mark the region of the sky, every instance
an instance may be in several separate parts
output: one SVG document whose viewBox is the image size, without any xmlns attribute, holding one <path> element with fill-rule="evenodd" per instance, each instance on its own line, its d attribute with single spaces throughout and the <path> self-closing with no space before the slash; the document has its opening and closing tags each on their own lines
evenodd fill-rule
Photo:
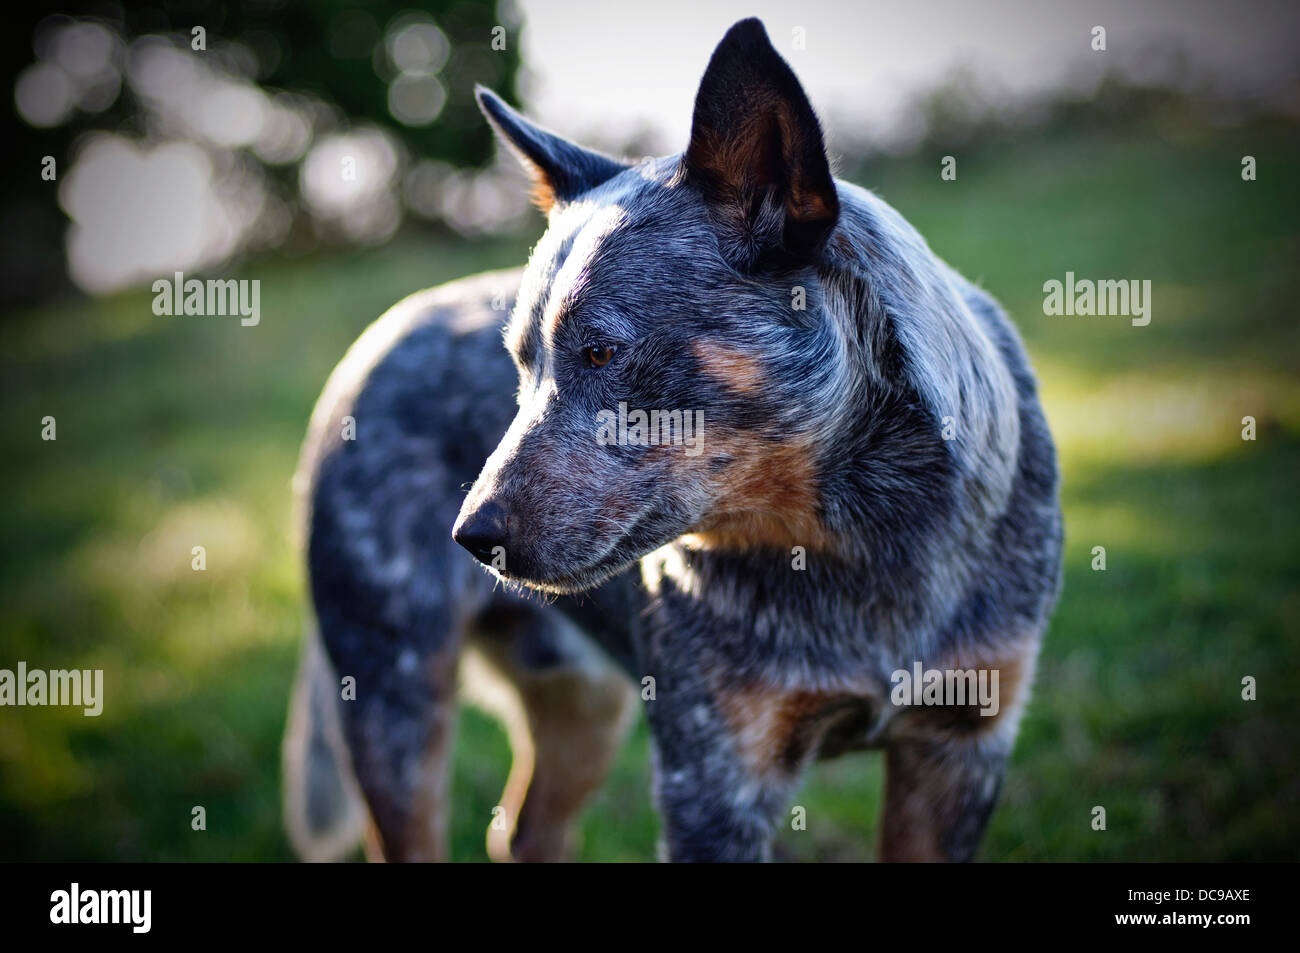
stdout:
<svg viewBox="0 0 1300 953">
<path fill-rule="evenodd" d="M 1295 0 L 1018 0 L 893 0 L 889 2 L 842 0 L 657 0 L 633 4 L 611 0 L 514 0 L 524 20 L 522 53 L 528 72 L 520 87 L 531 115 L 555 128 L 611 145 L 640 130 L 652 132 L 665 152 L 684 148 L 696 88 L 711 51 L 731 23 L 750 15 L 761 17 L 776 48 L 788 59 L 830 129 L 863 144 L 907 135 L 913 97 L 965 66 L 993 90 L 1009 97 L 1024 97 L 1065 84 L 1085 91 L 1110 67 L 1138 79 L 1159 77 L 1172 69 L 1171 49 L 1185 50 L 1187 66 L 1198 75 L 1218 76 L 1250 90 L 1295 89 L 1299 65 L 1300 3 Z M 1106 27 L 1106 53 L 1091 50 L 1093 26 Z M 796 49 L 796 28 L 803 28 L 804 49 Z"/>
<path fill-rule="evenodd" d="M 909 0 L 889 3 L 817 0 L 641 0 L 500 0 L 506 32 L 522 39 L 524 111 L 569 137 L 623 155 L 675 153 L 686 146 L 696 88 L 713 48 L 734 21 L 757 14 L 803 83 L 822 118 L 832 156 L 905 147 L 924 130 L 916 105 L 919 96 L 959 75 L 968 97 L 996 108 L 1017 108 L 1064 86 L 1083 96 L 1112 70 L 1142 82 L 1181 75 L 1283 100 L 1300 116 L 1300 0 Z M 87 291 L 107 291 L 185 269 L 215 267 L 241 250 L 275 247 L 288 232 L 292 212 L 256 166 L 235 160 L 242 149 L 273 165 L 300 161 L 299 189 L 321 235 L 341 234 L 356 242 L 383 242 L 396 231 L 404 206 L 469 234 L 511 225 L 528 213 L 523 190 L 500 178 L 513 160 L 473 175 L 413 157 L 407 164 L 392 136 L 376 129 L 312 130 L 303 103 L 223 71 L 164 37 L 123 38 L 98 22 L 59 22 L 50 27 L 14 86 L 15 106 L 33 126 L 57 126 L 78 108 L 101 111 L 129 85 L 158 141 L 140 140 L 121 129 L 83 136 L 70 169 L 60 170 L 59 200 L 71 221 L 66 235 L 70 274 Z M 432 77 L 447 59 L 430 16 L 412 11 L 388 23 L 385 49 L 402 71 L 389 91 L 394 117 L 433 121 L 443 101 L 396 96 L 411 76 L 440 89 Z M 1105 27 L 1105 51 L 1094 50 L 1096 27 Z"/>
</svg>

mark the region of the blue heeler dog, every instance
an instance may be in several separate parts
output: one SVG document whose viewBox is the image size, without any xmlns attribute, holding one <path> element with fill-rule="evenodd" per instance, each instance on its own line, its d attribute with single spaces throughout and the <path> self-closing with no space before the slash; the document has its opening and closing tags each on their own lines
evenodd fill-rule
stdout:
<svg viewBox="0 0 1300 953">
<path fill-rule="evenodd" d="M 306 858 L 338 857 L 368 831 L 370 856 L 403 861 L 447 856 L 448 769 L 459 686 L 503 715 L 515 756 L 500 809 L 484 819 L 492 858 L 547 861 L 567 855 L 575 817 L 610 765 L 640 695 L 649 721 L 665 854 L 671 860 L 766 860 L 806 764 L 851 750 L 884 748 L 887 777 L 879 849 L 882 859 L 971 859 L 994 806 L 1059 583 L 1062 533 L 1054 448 L 1019 337 L 992 299 L 942 263 L 898 213 L 867 191 L 832 177 L 818 121 L 800 86 L 755 19 L 735 24 L 716 49 L 700 84 L 686 153 L 630 167 L 537 128 L 483 89 L 481 109 L 531 172 L 549 224 L 524 271 L 483 275 L 408 297 L 365 333 L 332 376 L 313 416 L 300 471 L 308 565 L 318 633 L 307 640 L 286 745 L 289 831 Z M 897 674 L 924 670 L 998 675 L 996 706 L 936 693 L 929 705 L 895 697 Z M 675 438 L 678 420 L 699 422 L 693 445 Z M 661 412 L 659 439 L 644 439 L 647 411 Z M 619 439 L 602 438 L 617 407 Z"/>
</svg>

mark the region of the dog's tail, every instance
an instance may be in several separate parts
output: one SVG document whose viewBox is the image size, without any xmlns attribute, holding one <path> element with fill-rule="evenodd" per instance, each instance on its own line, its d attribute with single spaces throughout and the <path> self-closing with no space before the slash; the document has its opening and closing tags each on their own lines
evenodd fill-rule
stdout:
<svg viewBox="0 0 1300 953">
<path fill-rule="evenodd" d="M 284 817 L 290 840 L 301 859 L 311 862 L 339 861 L 360 843 L 366 822 L 366 810 L 351 769 L 349 756 L 343 740 L 338 707 L 338 683 L 313 623 L 305 637 L 296 681 L 292 694 L 282 753 L 284 792 Z"/>
</svg>

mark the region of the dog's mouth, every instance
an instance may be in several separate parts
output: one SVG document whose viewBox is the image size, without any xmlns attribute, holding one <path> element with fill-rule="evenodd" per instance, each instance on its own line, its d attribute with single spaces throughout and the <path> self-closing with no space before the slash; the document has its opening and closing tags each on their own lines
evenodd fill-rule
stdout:
<svg viewBox="0 0 1300 953">
<path fill-rule="evenodd" d="M 637 543 L 652 512 L 647 508 L 635 517 L 620 534 L 607 543 L 595 558 L 576 564 L 553 565 L 549 571 L 542 570 L 540 566 L 525 565 L 523 572 L 514 571 L 508 559 L 504 568 L 488 567 L 493 574 L 504 581 L 553 594 L 574 594 L 592 589 L 635 565 L 641 557 L 659 547 L 661 543 Z"/>
<path fill-rule="evenodd" d="M 634 565 L 637 560 L 631 560 L 624 562 L 588 567 L 574 573 L 545 578 L 527 579 L 494 570 L 495 574 L 503 580 L 545 593 L 560 595 L 578 594 L 595 588 Z"/>
<path fill-rule="evenodd" d="M 629 558 L 607 558 L 576 568 L 542 575 L 534 573 L 525 575 L 485 565 L 493 575 L 505 582 L 548 593 L 560 595 L 576 594 L 592 589 L 633 566 L 640 556 Z"/>
</svg>

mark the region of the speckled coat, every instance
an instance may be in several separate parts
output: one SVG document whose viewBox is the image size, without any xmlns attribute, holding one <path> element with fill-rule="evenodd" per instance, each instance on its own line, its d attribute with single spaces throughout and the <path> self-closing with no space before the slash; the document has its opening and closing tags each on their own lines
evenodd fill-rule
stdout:
<svg viewBox="0 0 1300 953">
<path fill-rule="evenodd" d="M 885 749 L 886 785 L 879 849 L 883 859 L 971 859 L 994 805 L 1060 580 L 1061 532 L 1055 453 L 1020 339 L 992 299 L 941 262 L 899 214 L 869 192 L 832 177 L 818 122 L 799 84 L 755 20 L 729 30 L 704 73 L 686 153 L 629 167 L 543 131 L 482 90 L 483 111 L 533 175 L 549 224 L 524 271 L 487 274 L 408 298 L 366 332 L 329 381 L 313 419 L 300 474 L 307 556 L 318 634 L 308 639 L 287 742 L 289 827 L 305 856 L 337 855 L 370 819 L 372 853 L 399 860 L 446 856 L 447 764 L 458 683 L 504 716 L 516 757 L 498 818 L 484 818 L 495 858 L 560 859 L 570 847 L 572 818 L 603 776 L 639 698 L 649 719 L 665 855 L 674 860 L 764 860 L 809 761 L 871 746 Z M 992 717 L 965 703 L 899 704 L 890 689 L 919 662 L 924 669 L 997 672 L 1000 699 Z M 673 441 L 597 440 L 599 413 L 619 408 L 701 414 L 698 452 Z M 339 682 L 354 677 L 356 699 L 339 700 Z"/>
</svg>

